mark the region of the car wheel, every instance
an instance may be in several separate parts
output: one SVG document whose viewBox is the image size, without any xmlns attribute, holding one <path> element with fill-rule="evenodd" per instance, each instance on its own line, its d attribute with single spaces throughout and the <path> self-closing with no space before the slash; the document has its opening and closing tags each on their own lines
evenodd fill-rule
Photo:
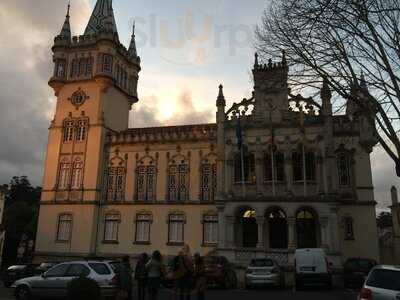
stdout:
<svg viewBox="0 0 400 300">
<path fill-rule="evenodd" d="M 31 294 L 29 288 L 25 286 L 21 286 L 17 288 L 15 292 L 15 296 L 17 300 L 30 300 L 31 298 Z"/>
</svg>

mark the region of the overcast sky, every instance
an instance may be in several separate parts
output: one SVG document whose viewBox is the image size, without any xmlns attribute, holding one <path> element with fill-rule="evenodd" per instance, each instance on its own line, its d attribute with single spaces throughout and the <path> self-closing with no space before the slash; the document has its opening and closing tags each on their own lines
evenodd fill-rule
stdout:
<svg viewBox="0 0 400 300">
<path fill-rule="evenodd" d="M 264 0 L 252 0 L 250 4 L 241 0 L 175 0 L 171 1 L 159 0 L 114 0 L 114 10 L 121 41 L 128 47 L 133 23 L 135 19 L 138 51 L 142 61 L 142 70 L 139 83 L 139 102 L 132 113 L 130 126 L 144 126 L 186 124 L 201 122 L 213 122 L 215 114 L 215 101 L 220 83 L 224 84 L 224 90 L 228 105 L 250 95 L 252 90 L 250 75 L 254 52 L 252 32 L 268 2 Z M 41 185 L 44 154 L 47 138 L 47 130 L 54 109 L 55 101 L 52 91 L 47 84 L 52 68 L 50 48 L 54 37 L 59 33 L 66 13 L 67 0 L 0 0 L 0 9 L 0 183 L 7 183 L 13 175 L 28 175 L 34 184 Z M 399 181 L 394 175 L 392 163 L 380 149 L 376 148 L 372 157 L 375 192 L 379 207 L 384 208 L 390 204 L 389 189 L 391 185 L 398 185 Z M 71 0 L 71 23 L 73 32 L 78 35 L 83 32 L 95 0 Z"/>
</svg>

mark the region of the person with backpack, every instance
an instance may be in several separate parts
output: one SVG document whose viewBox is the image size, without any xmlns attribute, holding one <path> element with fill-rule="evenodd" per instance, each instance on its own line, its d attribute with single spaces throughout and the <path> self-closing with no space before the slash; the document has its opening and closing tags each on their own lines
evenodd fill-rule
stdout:
<svg viewBox="0 0 400 300">
<path fill-rule="evenodd" d="M 176 261 L 175 271 L 175 275 L 177 295 L 177 300 L 190 300 L 191 296 L 191 292 L 194 285 L 193 279 L 193 273 L 194 271 L 192 259 L 190 253 L 190 249 L 186 244 L 178 255 Z"/>
<path fill-rule="evenodd" d="M 136 265 L 135 272 L 135 279 L 137 282 L 138 296 L 138 300 L 145 300 L 146 296 L 147 281 L 148 277 L 146 266 L 146 265 L 148 261 L 148 256 L 146 253 L 142 253 Z"/>
<path fill-rule="evenodd" d="M 162 257 L 160 252 L 158 251 L 154 251 L 150 260 L 147 262 L 146 267 L 147 274 L 148 278 L 147 284 L 148 290 L 149 300 L 157 300 L 161 282 L 161 277 L 163 276 L 164 272 L 164 268 L 162 264 Z"/>
</svg>

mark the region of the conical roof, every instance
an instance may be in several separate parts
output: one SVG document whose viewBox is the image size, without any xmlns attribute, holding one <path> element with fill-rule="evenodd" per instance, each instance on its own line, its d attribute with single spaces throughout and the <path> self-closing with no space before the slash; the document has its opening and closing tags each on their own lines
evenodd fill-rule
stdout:
<svg viewBox="0 0 400 300">
<path fill-rule="evenodd" d="M 71 35 L 70 18 L 70 14 L 69 16 L 70 10 L 70 4 L 68 4 L 68 8 L 66 18 L 63 25 L 62 29 L 59 36 L 71 39 Z"/>
<path fill-rule="evenodd" d="M 84 35 L 96 34 L 96 33 L 107 30 L 111 30 L 118 34 L 112 6 L 112 0 L 97 0 L 97 1 L 84 33 Z"/>
<path fill-rule="evenodd" d="M 131 40 L 130 44 L 129 49 L 128 51 L 131 56 L 137 56 L 136 42 L 135 39 L 135 22 L 133 25 L 133 28 Z"/>
</svg>

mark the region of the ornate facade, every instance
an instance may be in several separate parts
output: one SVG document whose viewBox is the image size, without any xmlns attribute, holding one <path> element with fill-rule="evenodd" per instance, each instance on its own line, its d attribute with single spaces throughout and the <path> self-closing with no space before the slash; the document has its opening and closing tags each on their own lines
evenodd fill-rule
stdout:
<svg viewBox="0 0 400 300">
<path fill-rule="evenodd" d="M 53 46 L 55 69 L 49 83 L 57 95 L 56 113 L 50 127 L 36 248 L 36 259 L 94 256 L 112 257 L 128 254 L 133 256 L 158 249 L 165 255 L 175 255 L 184 243 L 189 244 L 192 250 L 204 253 L 216 252 L 238 262 L 246 262 L 253 257 L 274 256 L 283 263 L 291 264 L 293 251 L 299 247 L 324 247 L 336 263 L 349 256 L 365 256 L 379 259 L 370 159 L 370 154 L 376 141 L 370 115 L 349 104 L 346 115 L 332 115 L 330 84 L 325 79 L 321 91 L 321 106 L 310 98 L 291 95 L 288 85 L 288 67 L 284 53 L 280 62 L 261 64 L 256 56 L 253 69 L 254 95 L 227 109 L 222 85 L 216 99 L 216 123 L 154 128 L 128 128 L 128 115 L 132 105 L 138 101 L 136 90 L 141 63 L 136 51 L 134 33 L 128 50 L 119 41 L 110 0 L 98 0 L 84 35 L 71 38 L 68 12 L 64 26 Z M 354 89 L 355 96 L 362 97 L 367 91 L 365 85 Z M 242 143 L 239 151 L 239 133 Z"/>
</svg>

